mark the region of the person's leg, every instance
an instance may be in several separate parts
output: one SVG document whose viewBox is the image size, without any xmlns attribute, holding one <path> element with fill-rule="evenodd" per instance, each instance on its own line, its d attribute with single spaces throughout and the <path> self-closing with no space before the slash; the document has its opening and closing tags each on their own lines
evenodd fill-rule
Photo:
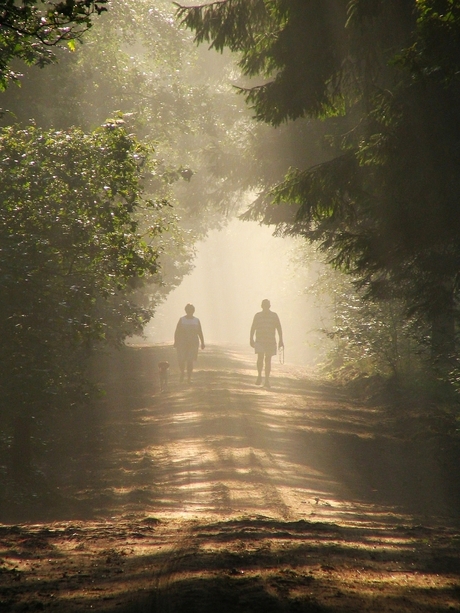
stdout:
<svg viewBox="0 0 460 613">
<path fill-rule="evenodd" d="M 183 351 L 179 348 L 177 352 L 177 361 L 179 365 L 179 373 L 180 371 L 179 380 L 181 383 L 184 379 L 185 361 L 185 356 Z"/>
<path fill-rule="evenodd" d="M 187 375 L 188 381 L 190 384 L 191 380 L 191 377 L 193 369 L 193 360 L 189 360 L 187 363 Z"/>
<path fill-rule="evenodd" d="M 257 356 L 257 368 L 258 374 L 256 382 L 257 385 L 260 385 L 262 382 L 262 374 L 264 359 L 264 354 L 262 353 L 258 353 Z"/>
<path fill-rule="evenodd" d="M 180 351 L 179 352 L 179 360 L 180 378 L 180 382 L 183 382 L 188 359 L 188 356 L 187 347 L 182 347 Z"/>
<path fill-rule="evenodd" d="M 269 381 L 269 377 L 271 372 L 271 355 L 267 354 L 265 354 L 265 381 L 264 386 L 266 387 L 270 387 Z"/>
<path fill-rule="evenodd" d="M 178 355 L 178 359 L 180 374 L 180 382 L 182 382 L 184 378 L 185 364 L 185 358 L 183 357 L 184 356 L 180 354 Z"/>
</svg>

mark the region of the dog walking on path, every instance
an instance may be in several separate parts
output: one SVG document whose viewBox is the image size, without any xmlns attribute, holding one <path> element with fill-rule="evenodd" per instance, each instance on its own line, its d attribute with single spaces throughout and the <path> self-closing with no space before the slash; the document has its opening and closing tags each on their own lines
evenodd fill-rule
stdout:
<svg viewBox="0 0 460 613">
<path fill-rule="evenodd" d="M 159 373 L 160 387 L 160 391 L 166 391 L 168 387 L 169 370 L 169 366 L 170 366 L 168 361 L 160 361 L 158 364 Z"/>
</svg>

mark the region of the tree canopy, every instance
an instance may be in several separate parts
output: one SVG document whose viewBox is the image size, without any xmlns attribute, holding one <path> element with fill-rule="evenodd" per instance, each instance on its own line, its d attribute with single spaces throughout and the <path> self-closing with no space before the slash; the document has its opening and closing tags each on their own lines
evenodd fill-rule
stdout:
<svg viewBox="0 0 460 613">
<path fill-rule="evenodd" d="M 193 264 L 194 243 L 210 229 L 226 223 L 226 213 L 240 206 L 247 188 L 254 180 L 253 166 L 249 162 L 248 141 L 255 142 L 253 123 L 242 99 L 235 98 L 229 80 L 235 64 L 227 57 L 218 62 L 210 61 L 209 55 L 193 48 L 191 34 L 179 28 L 169 1 L 161 0 L 152 5 L 148 0 L 140 0 L 134 4 L 124 0 L 116 0 L 101 20 L 97 19 L 73 54 L 64 48 L 56 50 L 58 62 L 40 71 L 33 65 L 25 70 L 20 87 L 11 87 L 0 96 L 0 105 L 5 110 L 1 123 L 26 125 L 30 117 L 42 128 L 67 129 L 75 124 L 87 132 L 103 122 L 107 112 L 121 111 L 130 118 L 131 128 L 141 141 L 150 143 L 154 146 L 155 172 L 145 183 L 146 192 L 166 198 L 174 206 L 164 209 L 165 222 L 171 229 L 156 240 L 162 244 L 161 271 L 146 293 L 153 302 L 159 302 L 189 272 Z"/>
<path fill-rule="evenodd" d="M 48 2 L 32 0 L 22 0 L 18 3 L 13 0 L 0 0 L 0 90 L 4 90 L 10 81 L 17 80 L 20 75 L 12 67 L 12 62 L 19 59 L 29 65 L 36 64 L 42 67 L 54 61 L 55 57 L 52 48 L 64 43 L 71 49 L 75 49 L 75 44 L 91 26 L 94 15 L 99 15 L 106 10 L 107 0 L 69 0 L 54 2 Z"/>
</svg>

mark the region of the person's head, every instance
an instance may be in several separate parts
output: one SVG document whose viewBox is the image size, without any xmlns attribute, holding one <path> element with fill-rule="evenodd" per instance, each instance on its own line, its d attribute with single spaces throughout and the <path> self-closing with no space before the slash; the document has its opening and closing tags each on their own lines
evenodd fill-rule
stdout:
<svg viewBox="0 0 460 613">
<path fill-rule="evenodd" d="M 269 300 L 267 299 L 263 299 L 265 300 L 262 300 L 261 306 L 263 310 L 269 310 L 271 305 Z"/>
<path fill-rule="evenodd" d="M 187 315 L 193 315 L 195 311 L 195 307 L 191 304 L 187 304 L 185 307 L 185 311 Z"/>
</svg>

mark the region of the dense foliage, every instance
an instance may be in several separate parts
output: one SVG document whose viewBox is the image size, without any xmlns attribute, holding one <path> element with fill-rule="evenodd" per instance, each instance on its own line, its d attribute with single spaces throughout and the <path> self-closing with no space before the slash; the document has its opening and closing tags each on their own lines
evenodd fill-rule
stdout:
<svg viewBox="0 0 460 613">
<path fill-rule="evenodd" d="M 159 301 L 190 271 L 195 241 L 203 237 L 209 229 L 225 223 L 225 214 L 240 205 L 245 190 L 252 177 L 246 149 L 251 130 L 251 120 L 242 100 L 236 99 L 228 82 L 233 65 L 227 57 L 216 64 L 209 57 L 194 50 L 190 34 L 180 29 L 174 20 L 171 4 L 168 0 L 160 0 L 153 5 L 147 0 L 134 3 L 116 0 L 102 18 L 97 20 L 73 54 L 63 47 L 57 54 L 59 62 L 42 70 L 31 67 L 25 71 L 20 87 L 10 87 L 0 98 L 0 105 L 4 111 L 2 125 L 14 123 L 26 124 L 31 117 L 40 127 L 64 129 L 76 124 L 86 131 L 104 122 L 107 112 L 121 111 L 130 117 L 130 125 L 140 140 L 154 144 L 153 156 L 157 163 L 155 174 L 145 188 L 157 197 L 161 194 L 175 206 L 168 213 L 180 220 L 180 226 L 171 224 L 172 231 L 162 235 L 161 280 L 150 292 Z"/>
<path fill-rule="evenodd" d="M 126 336 L 140 331 L 152 313 L 130 301 L 129 293 L 157 272 L 158 253 L 148 242 L 162 231 L 162 224 L 152 225 L 147 236 L 141 236 L 136 216 L 142 208 L 156 209 L 160 220 L 162 205 L 143 200 L 139 174 L 147 170 L 148 150 L 127 133 L 119 118 L 88 134 L 76 129 L 62 131 L 45 131 L 31 125 L 27 128 L 8 127 L 0 131 L 0 164 L 2 175 L 0 187 L 0 279 L 2 290 L 0 304 L 1 366 L 0 383 L 3 407 L 14 408 L 17 416 L 33 416 L 45 409 L 49 411 L 65 401 L 72 404 L 83 400 L 86 391 L 85 366 L 91 350 L 101 344 L 119 344 Z"/>
</svg>

